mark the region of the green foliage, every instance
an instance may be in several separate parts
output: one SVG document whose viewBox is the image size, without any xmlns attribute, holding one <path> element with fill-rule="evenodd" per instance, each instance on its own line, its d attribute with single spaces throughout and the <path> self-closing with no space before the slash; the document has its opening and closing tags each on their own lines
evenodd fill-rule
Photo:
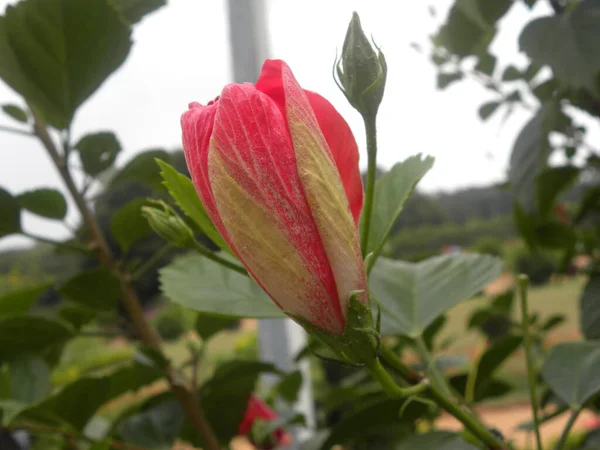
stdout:
<svg viewBox="0 0 600 450">
<path fill-rule="evenodd" d="M 491 236 L 487 236 L 478 239 L 473 245 L 473 249 L 476 253 L 492 255 L 493 256 L 502 257 L 503 253 L 503 242 L 499 239 Z"/>
<path fill-rule="evenodd" d="M 19 202 L 7 191 L 1 188 L 0 189 L 0 216 L 2 219 L 0 222 L 0 238 L 4 236 L 21 232 L 20 207 Z"/>
<path fill-rule="evenodd" d="M 184 332 L 190 329 L 189 322 L 185 317 L 186 312 L 183 308 L 176 304 L 168 304 L 157 313 L 152 322 L 162 339 L 166 341 L 174 341 L 180 338 Z"/>
<path fill-rule="evenodd" d="M 238 321 L 229 317 L 224 317 L 216 315 L 212 315 L 198 312 L 195 324 L 195 329 L 199 336 L 205 341 L 211 339 L 214 335 L 223 330 L 230 328 L 234 324 Z"/>
<path fill-rule="evenodd" d="M 128 22 L 134 24 L 138 22 L 146 15 L 153 12 L 167 4 L 166 0 L 112 0 L 112 4 L 118 9 Z"/>
<path fill-rule="evenodd" d="M 15 120 L 25 124 L 28 120 L 28 116 L 26 112 L 18 106 L 13 104 L 3 104 L 2 107 L 3 112 Z"/>
<path fill-rule="evenodd" d="M 67 204 L 66 200 L 61 192 L 55 189 L 42 188 L 22 193 L 16 198 L 21 207 L 33 213 L 47 218 L 60 220 L 64 219 L 67 213 Z"/>
<path fill-rule="evenodd" d="M 54 284 L 51 282 L 44 282 L 33 286 L 17 289 L 0 296 L 0 316 L 6 315 L 27 313 L 42 294 L 50 288 Z"/>
<path fill-rule="evenodd" d="M 532 285 L 542 285 L 547 283 L 550 279 L 552 275 L 557 269 L 557 264 L 555 260 L 546 253 L 532 253 L 527 250 L 522 250 L 518 255 L 515 262 L 515 273 L 527 275 Z"/>
<path fill-rule="evenodd" d="M 121 150 L 121 146 L 113 132 L 98 132 L 86 135 L 75 144 L 74 148 L 78 151 L 80 160 L 83 168 L 86 173 L 90 175 L 95 176 L 112 166 Z"/>
<path fill-rule="evenodd" d="M 131 246 L 143 238 L 149 235 L 152 231 L 148 222 L 142 214 L 142 208 L 150 203 L 147 200 L 139 198 L 131 201 L 117 211 L 114 215 L 111 221 L 111 230 L 113 235 L 119 244 L 121 248 L 125 251 L 129 250 Z"/>
<path fill-rule="evenodd" d="M 585 287 L 580 299 L 580 319 L 581 329 L 586 339 L 592 340 L 593 339 L 600 340 L 600 274 L 594 272 L 590 277 Z"/>
<path fill-rule="evenodd" d="M 171 159 L 171 155 L 163 149 L 153 149 L 142 152 L 129 161 L 122 169 L 118 171 L 110 181 L 109 187 L 113 187 L 119 184 L 130 182 L 139 182 L 152 189 L 156 192 L 160 192 L 164 191 L 161 174 L 155 162 L 158 159 L 169 161 Z"/>
<path fill-rule="evenodd" d="M 401 442 L 397 450 L 426 450 L 430 449 L 443 450 L 475 450 L 477 447 L 467 443 L 457 434 L 445 431 L 435 431 L 424 434 L 411 436 Z"/>
<path fill-rule="evenodd" d="M 59 288 L 60 293 L 66 298 L 82 306 L 96 310 L 109 310 L 115 307 L 120 298 L 121 292 L 118 279 L 108 269 L 99 268 L 81 272 L 69 280 Z"/>
</svg>

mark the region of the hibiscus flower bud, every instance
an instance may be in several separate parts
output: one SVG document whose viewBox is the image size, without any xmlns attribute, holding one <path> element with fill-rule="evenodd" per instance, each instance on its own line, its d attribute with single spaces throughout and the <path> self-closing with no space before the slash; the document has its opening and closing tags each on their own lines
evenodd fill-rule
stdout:
<svg viewBox="0 0 600 450">
<path fill-rule="evenodd" d="M 372 117 L 376 115 L 384 94 L 387 72 L 387 66 L 384 55 L 378 48 L 374 48 L 362 29 L 359 16 L 354 12 L 348 28 L 343 46 L 341 58 L 338 62 L 336 69 L 341 89 L 352 106 L 356 109 L 365 117 Z"/>
<path fill-rule="evenodd" d="M 148 221 L 151 228 L 163 239 L 175 247 L 186 248 L 192 247 L 195 241 L 193 233 L 191 229 L 179 215 L 168 205 L 162 201 L 156 201 L 157 206 L 146 206 L 142 208 L 142 212 Z"/>
<path fill-rule="evenodd" d="M 266 60 L 256 86 L 249 83 L 227 85 L 217 99 L 205 106 L 193 102 L 181 119 L 186 160 L 193 182 L 206 211 L 225 240 L 254 279 L 284 312 L 331 334 L 338 335 L 344 333 L 349 297 L 358 290 L 357 301 L 368 306 L 365 271 L 359 245 L 357 227 L 363 201 L 363 191 L 358 164 L 358 148 L 349 126 L 329 102 L 316 93 L 302 89 L 287 64 L 278 60 Z"/>
<path fill-rule="evenodd" d="M 249 399 L 245 413 L 238 430 L 240 435 L 247 436 L 254 445 L 259 449 L 270 450 L 275 448 L 284 447 L 291 443 L 291 436 L 282 428 L 278 428 L 271 432 L 263 433 L 270 428 L 269 423 L 279 419 L 277 413 L 269 408 L 262 400 L 252 394 Z"/>
</svg>

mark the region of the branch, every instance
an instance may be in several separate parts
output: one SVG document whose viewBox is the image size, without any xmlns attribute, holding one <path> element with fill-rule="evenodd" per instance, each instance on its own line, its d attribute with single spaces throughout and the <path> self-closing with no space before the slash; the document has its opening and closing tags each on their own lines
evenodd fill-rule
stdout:
<svg viewBox="0 0 600 450">
<path fill-rule="evenodd" d="M 32 131 L 23 130 L 16 128 L 8 126 L 0 125 L 0 131 L 2 131 L 17 134 L 26 136 L 35 137 L 35 133 L 31 132 Z"/>
<path fill-rule="evenodd" d="M 79 192 L 70 172 L 65 156 L 60 154 L 48 132 L 45 124 L 33 111 L 35 132 L 43 144 L 60 174 L 88 229 L 95 246 L 97 258 L 119 279 L 122 301 L 143 343 L 163 354 L 161 341 L 159 335 L 146 319 L 141 303 L 133 287 L 131 275 L 123 270 L 114 258 L 105 238 L 96 220 L 83 195 Z M 206 450 L 220 450 L 220 446 L 212 428 L 207 419 L 199 400 L 182 382 L 180 377 L 169 364 L 165 369 L 165 376 L 169 383 L 171 390 L 182 406 L 188 418 L 193 426 L 206 443 Z"/>
</svg>

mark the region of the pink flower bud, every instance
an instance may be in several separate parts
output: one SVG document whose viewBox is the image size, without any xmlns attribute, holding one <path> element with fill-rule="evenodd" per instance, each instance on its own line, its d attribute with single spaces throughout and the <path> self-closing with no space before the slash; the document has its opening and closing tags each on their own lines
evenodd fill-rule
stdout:
<svg viewBox="0 0 600 450">
<path fill-rule="evenodd" d="M 246 410 L 238 431 L 240 435 L 248 436 L 250 439 L 253 426 L 257 420 L 270 421 L 276 420 L 279 417 L 276 412 L 272 410 L 261 400 L 253 394 L 252 394 L 249 399 Z M 267 443 L 252 442 L 256 445 L 260 445 L 261 448 L 268 449 L 275 447 L 280 447 L 285 446 L 291 443 L 291 436 L 282 428 L 278 428 L 273 433 L 269 440 L 274 444 L 272 446 Z"/>
<path fill-rule="evenodd" d="M 227 85 L 217 99 L 205 106 L 193 102 L 181 119 L 186 160 L 199 197 L 218 230 L 250 274 L 284 312 L 307 321 L 328 332 L 341 335 L 345 327 L 347 302 L 352 291 L 363 290 L 359 300 L 367 305 L 366 280 L 358 239 L 357 226 L 363 202 L 363 192 L 359 169 L 357 144 L 347 123 L 328 101 L 319 95 L 302 89 L 284 61 L 266 60 L 256 86 L 249 83 Z"/>
</svg>

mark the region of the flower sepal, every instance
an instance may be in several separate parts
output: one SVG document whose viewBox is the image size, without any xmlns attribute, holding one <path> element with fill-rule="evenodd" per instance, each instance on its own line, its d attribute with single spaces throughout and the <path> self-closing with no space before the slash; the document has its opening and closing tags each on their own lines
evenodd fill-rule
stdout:
<svg viewBox="0 0 600 450">
<path fill-rule="evenodd" d="M 292 317 L 310 334 L 316 337 L 330 348 L 340 359 L 342 363 L 357 366 L 370 365 L 378 356 L 381 337 L 374 323 L 370 307 L 359 300 L 358 295 L 364 293 L 361 291 L 352 291 L 347 304 L 346 324 L 343 333 L 339 335 L 327 332 L 304 320 L 296 317 Z"/>
</svg>

